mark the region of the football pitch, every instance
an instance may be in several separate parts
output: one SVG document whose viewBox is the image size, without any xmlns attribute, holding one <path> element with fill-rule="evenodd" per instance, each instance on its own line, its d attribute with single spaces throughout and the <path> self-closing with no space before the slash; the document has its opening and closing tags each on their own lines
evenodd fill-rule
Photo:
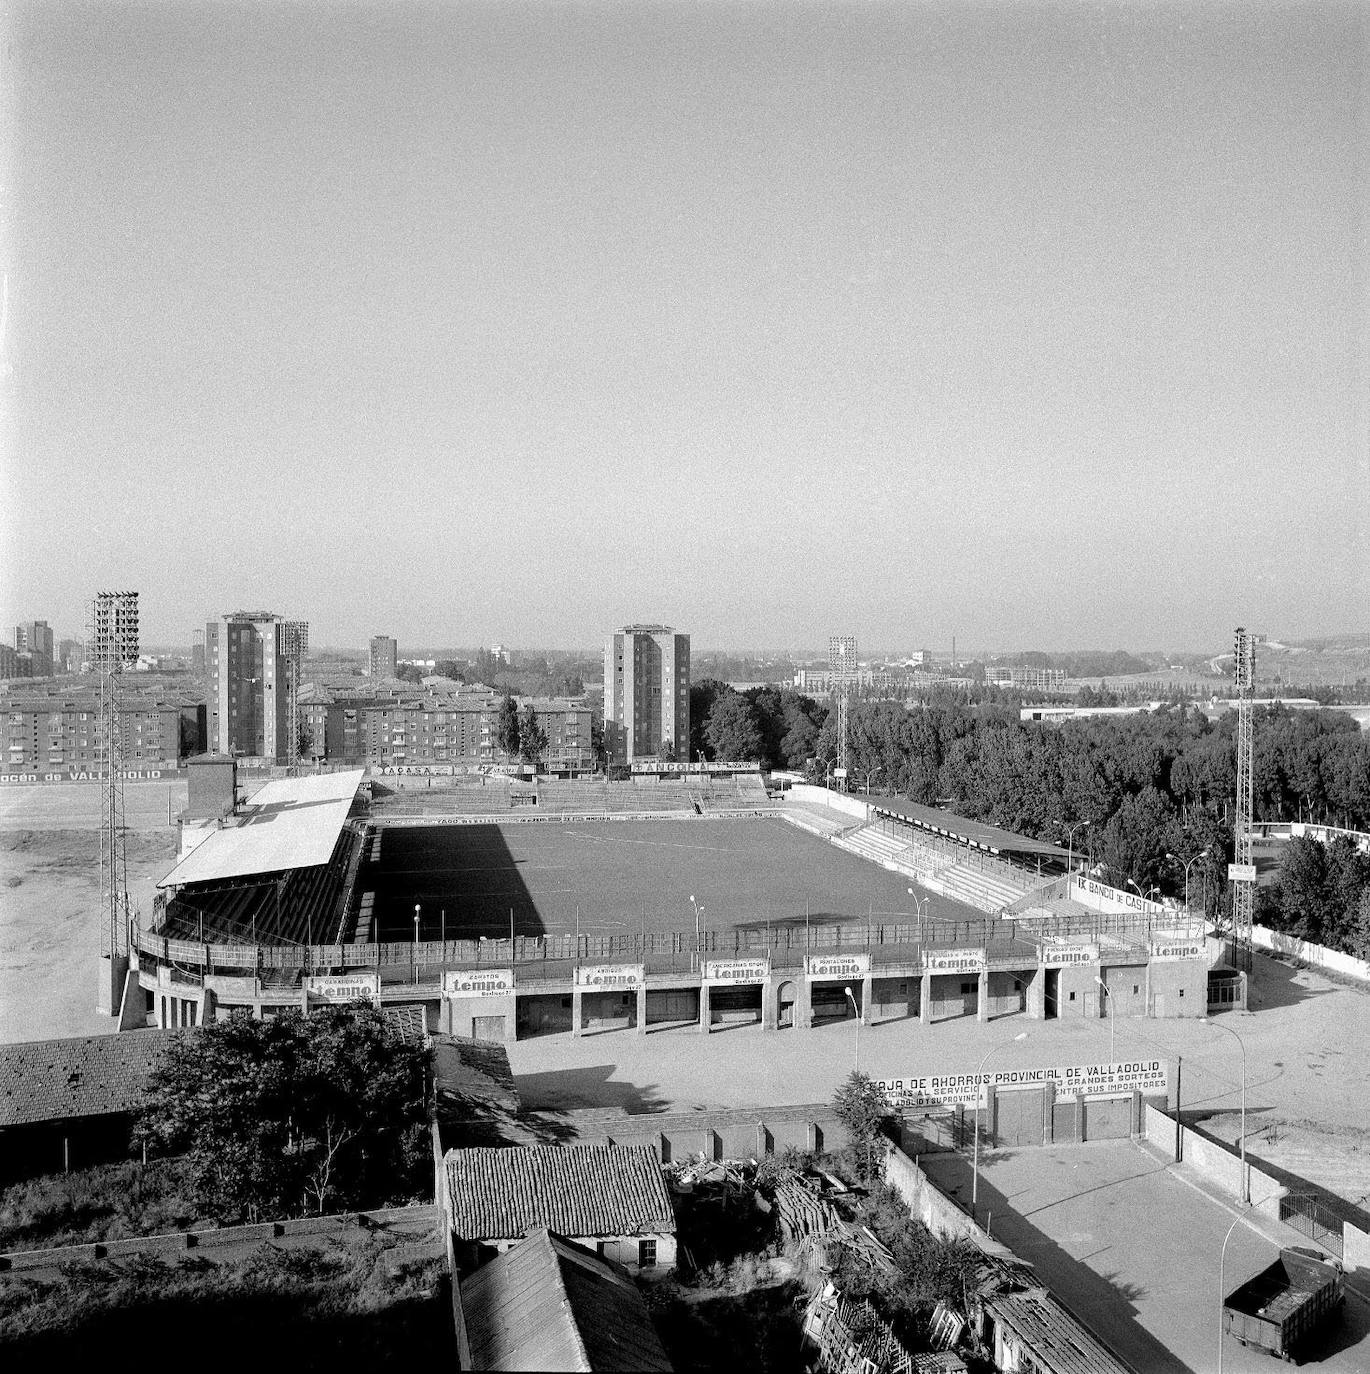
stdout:
<svg viewBox="0 0 1370 1374">
<path fill-rule="evenodd" d="M 415 905 L 420 908 L 420 939 L 508 936 L 512 922 L 517 935 L 694 932 L 696 901 L 708 932 L 754 927 L 857 922 L 911 924 L 915 918 L 909 880 L 775 819 L 652 819 L 626 822 L 553 822 L 385 828 L 364 884 L 373 891 L 380 940 L 413 939 Z M 948 898 L 931 896 L 927 915 L 945 921 L 984 920 L 983 914 Z"/>
</svg>

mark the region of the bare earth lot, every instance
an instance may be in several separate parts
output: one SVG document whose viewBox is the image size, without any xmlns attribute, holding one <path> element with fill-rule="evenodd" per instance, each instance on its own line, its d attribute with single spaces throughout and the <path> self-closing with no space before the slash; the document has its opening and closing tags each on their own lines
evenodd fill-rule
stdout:
<svg viewBox="0 0 1370 1374">
<path fill-rule="evenodd" d="M 92 784 L 0 788 L 0 1043 L 114 1032 L 114 1021 L 95 1012 L 95 964 L 99 951 L 99 852 L 100 788 Z M 186 784 L 142 783 L 125 787 L 129 892 L 134 909 L 150 913 L 156 881 L 170 869 L 175 858 L 175 830 L 167 824 L 168 802 L 173 815 L 185 806 Z"/>
</svg>

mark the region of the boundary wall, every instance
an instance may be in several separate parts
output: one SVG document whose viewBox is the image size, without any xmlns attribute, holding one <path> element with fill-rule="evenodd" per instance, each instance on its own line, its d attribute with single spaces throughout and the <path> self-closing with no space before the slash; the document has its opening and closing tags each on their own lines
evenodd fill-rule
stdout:
<svg viewBox="0 0 1370 1374">
<path fill-rule="evenodd" d="M 1252 942 L 1255 948 L 1267 952 L 1294 958 L 1309 965 L 1350 977 L 1362 982 L 1370 983 L 1370 962 L 1303 940 L 1295 936 L 1255 924 L 1252 928 Z"/>
<path fill-rule="evenodd" d="M 1281 1222 L 1280 1200 L 1290 1192 L 1288 1171 L 1281 1171 L 1278 1177 L 1246 1158 L 1246 1185 L 1243 1189 L 1243 1167 L 1239 1150 L 1195 1132 L 1169 1113 L 1147 1103 L 1144 1110 L 1146 1141 L 1174 1161 L 1187 1165 L 1235 1201 L 1249 1195 L 1252 1210 Z M 1348 1283 L 1370 1300 L 1370 1227 L 1361 1227 L 1342 1217 L 1342 1258 Z M 1308 1244 L 1308 1237 L 1290 1227 L 1291 1244 Z"/>
<path fill-rule="evenodd" d="M 173 1259 L 190 1253 L 224 1262 L 242 1257 L 243 1252 L 266 1242 L 281 1242 L 286 1249 L 336 1241 L 349 1232 L 363 1237 L 373 1230 L 412 1237 L 415 1243 L 433 1236 L 434 1258 L 441 1254 L 441 1243 L 435 1238 L 441 1215 L 437 1206 L 431 1203 L 403 1207 L 222 1227 L 201 1228 L 189 1231 L 0 1254 L 0 1272 L 16 1273 L 41 1269 L 54 1269 L 67 1264 L 137 1256 Z"/>
</svg>

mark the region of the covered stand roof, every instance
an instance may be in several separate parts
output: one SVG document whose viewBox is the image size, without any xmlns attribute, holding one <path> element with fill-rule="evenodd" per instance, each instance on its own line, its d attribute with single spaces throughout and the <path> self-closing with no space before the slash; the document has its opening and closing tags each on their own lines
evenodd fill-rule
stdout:
<svg viewBox="0 0 1370 1374">
<path fill-rule="evenodd" d="M 461 1284 L 461 1298 L 473 1368 L 493 1370 L 668 1371 L 672 1368 L 635 1285 L 609 1263 L 540 1226 L 515 1247 L 478 1270 Z"/>
<path fill-rule="evenodd" d="M 365 773 L 363 769 L 343 772 L 275 780 L 264 785 L 240 813 L 227 817 L 218 828 L 207 829 L 205 839 L 158 882 L 159 889 L 325 864 L 330 860 Z"/>
<path fill-rule="evenodd" d="M 967 819 L 950 812 L 896 798 L 882 798 L 872 804 L 872 809 L 878 815 L 904 822 L 918 828 L 990 853 L 1012 853 L 1048 856 L 1061 860 L 1067 856 L 1060 846 L 1025 836 L 982 822 Z"/>
<path fill-rule="evenodd" d="M 675 1233 L 676 1224 L 656 1151 L 650 1146 L 531 1146 L 508 1148 L 487 1147 L 449 1150 L 444 1160 L 453 1233 L 467 1241 L 520 1237 L 539 1225 L 569 1236 L 622 1236 Z"/>
</svg>

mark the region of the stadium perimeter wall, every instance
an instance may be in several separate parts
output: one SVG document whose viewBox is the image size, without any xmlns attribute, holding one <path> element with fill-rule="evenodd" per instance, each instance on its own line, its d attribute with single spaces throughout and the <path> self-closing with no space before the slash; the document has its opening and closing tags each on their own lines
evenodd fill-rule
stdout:
<svg viewBox="0 0 1370 1374">
<path fill-rule="evenodd" d="M 1299 960 L 1304 963 L 1370 984 L 1370 962 L 1315 944 L 1307 942 L 1286 933 L 1255 925 L 1252 929 L 1252 939 L 1256 948 Z"/>
</svg>

